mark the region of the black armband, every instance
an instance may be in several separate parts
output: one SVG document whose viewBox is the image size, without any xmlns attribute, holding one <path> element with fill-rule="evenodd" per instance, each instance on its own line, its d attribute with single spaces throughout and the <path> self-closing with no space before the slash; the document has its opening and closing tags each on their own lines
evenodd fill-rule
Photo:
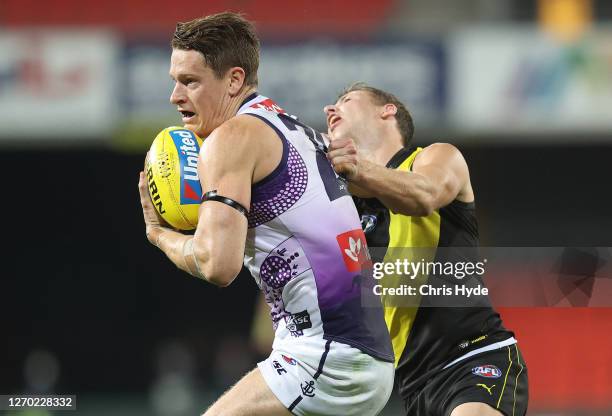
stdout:
<svg viewBox="0 0 612 416">
<path fill-rule="evenodd" d="M 249 212 L 243 205 L 236 201 L 230 198 L 225 197 L 217 194 L 217 190 L 213 190 L 208 192 L 207 192 L 202 196 L 201 201 L 202 203 L 208 201 L 215 201 L 223 203 L 235 209 L 241 213 L 247 218 Z"/>
</svg>

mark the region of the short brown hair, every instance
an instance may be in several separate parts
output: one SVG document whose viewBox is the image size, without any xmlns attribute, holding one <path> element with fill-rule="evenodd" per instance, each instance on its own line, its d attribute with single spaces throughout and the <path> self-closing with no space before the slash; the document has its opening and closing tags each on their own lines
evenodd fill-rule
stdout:
<svg viewBox="0 0 612 416">
<path fill-rule="evenodd" d="M 258 79 L 257 74 L 259 63 L 259 41 L 252 23 L 247 20 L 240 14 L 229 12 L 224 12 L 195 19 L 188 22 L 177 23 L 171 44 L 172 48 L 177 49 L 198 51 L 203 55 L 205 63 L 210 67 L 219 79 L 232 67 L 242 67 L 245 72 L 245 84 L 257 87 Z"/>
<path fill-rule="evenodd" d="M 394 95 L 385 91 L 370 86 L 363 82 L 356 82 L 347 87 L 340 93 L 339 98 L 353 91 L 365 91 L 369 93 L 373 99 L 376 105 L 394 104 L 397 108 L 397 112 L 395 116 L 397 123 L 398 129 L 402 137 L 404 147 L 407 147 L 412 139 L 414 132 L 414 125 L 412 117 L 405 105 Z"/>
</svg>

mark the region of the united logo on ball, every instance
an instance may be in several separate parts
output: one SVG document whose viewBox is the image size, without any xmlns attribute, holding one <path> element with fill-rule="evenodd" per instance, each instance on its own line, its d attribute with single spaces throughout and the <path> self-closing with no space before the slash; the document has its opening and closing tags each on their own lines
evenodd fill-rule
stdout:
<svg viewBox="0 0 612 416">
<path fill-rule="evenodd" d="M 198 211 L 202 192 L 197 170 L 198 157 L 202 140 L 191 131 L 181 127 L 168 127 L 161 131 L 154 140 L 145 163 L 145 171 L 147 176 L 149 193 L 157 212 L 173 227 L 182 230 L 191 230 L 196 227 L 198 219 Z"/>
</svg>

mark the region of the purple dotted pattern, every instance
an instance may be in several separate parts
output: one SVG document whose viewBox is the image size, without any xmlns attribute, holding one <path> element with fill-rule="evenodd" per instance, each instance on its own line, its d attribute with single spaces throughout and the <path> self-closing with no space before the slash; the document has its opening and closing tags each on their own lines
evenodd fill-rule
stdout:
<svg viewBox="0 0 612 416">
<path fill-rule="evenodd" d="M 260 268 L 260 276 L 267 286 L 277 289 L 281 288 L 292 278 L 292 269 L 289 263 L 284 258 L 277 256 L 270 256 L 265 259 Z"/>
<path fill-rule="evenodd" d="M 286 140 L 286 144 L 289 148 L 286 165 L 279 174 L 258 188 L 254 186 L 248 221 L 248 227 L 252 228 L 270 221 L 285 212 L 294 205 L 305 192 L 308 180 L 308 175 L 306 165 L 297 150 Z"/>
</svg>

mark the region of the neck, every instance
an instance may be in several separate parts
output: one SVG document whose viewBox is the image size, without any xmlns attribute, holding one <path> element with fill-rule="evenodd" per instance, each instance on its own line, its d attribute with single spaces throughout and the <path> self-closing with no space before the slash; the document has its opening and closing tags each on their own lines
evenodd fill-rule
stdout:
<svg viewBox="0 0 612 416">
<path fill-rule="evenodd" d="M 208 137 L 212 132 L 212 131 L 225 122 L 235 116 L 246 97 L 256 91 L 256 88 L 252 86 L 246 86 L 234 96 L 224 96 L 215 108 L 208 121 L 201 129 L 200 134 L 204 137 Z"/>
<path fill-rule="evenodd" d="M 238 94 L 234 96 L 229 98 L 227 103 L 225 107 L 226 111 L 224 113 L 224 122 L 230 118 L 235 116 L 240 108 L 244 100 L 250 95 L 256 91 L 256 88 L 253 86 L 245 86 Z"/>
<path fill-rule="evenodd" d="M 399 145 L 389 146 L 380 149 L 376 156 L 375 162 L 380 165 L 385 166 L 398 151 L 402 149 L 403 146 L 398 144 Z"/>
<path fill-rule="evenodd" d="M 403 147 L 401 137 L 397 131 L 388 131 L 385 129 L 369 135 L 367 139 L 356 141 L 359 150 L 365 158 L 378 165 L 385 166 L 394 155 Z"/>
</svg>

